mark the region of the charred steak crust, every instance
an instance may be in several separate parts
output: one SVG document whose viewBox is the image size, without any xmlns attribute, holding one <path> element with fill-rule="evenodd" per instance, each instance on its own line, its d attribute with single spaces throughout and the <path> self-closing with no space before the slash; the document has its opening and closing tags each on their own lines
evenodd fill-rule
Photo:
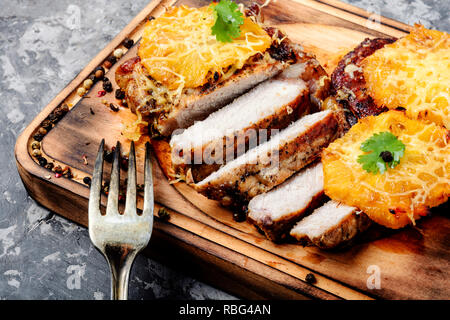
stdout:
<svg viewBox="0 0 450 320">
<path fill-rule="evenodd" d="M 346 112 L 347 120 L 351 126 L 359 119 L 371 115 L 376 115 L 387 110 L 385 107 L 376 105 L 372 97 L 367 92 L 366 83 L 361 66 L 361 62 L 367 57 L 371 55 L 377 50 L 382 48 L 387 44 L 393 43 L 397 39 L 389 38 L 380 38 L 372 39 L 366 38 L 362 43 L 357 46 L 354 50 L 346 54 L 338 64 L 331 77 L 331 93 L 335 96 L 337 101 L 341 104 L 343 108 L 350 112 Z"/>
</svg>

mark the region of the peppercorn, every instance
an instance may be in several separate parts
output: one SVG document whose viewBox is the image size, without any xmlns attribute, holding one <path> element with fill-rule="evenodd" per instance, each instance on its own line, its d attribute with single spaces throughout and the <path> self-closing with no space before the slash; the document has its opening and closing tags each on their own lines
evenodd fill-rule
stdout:
<svg viewBox="0 0 450 320">
<path fill-rule="evenodd" d="M 53 168 L 53 171 L 56 173 L 60 173 L 61 174 L 63 170 L 62 170 L 61 166 L 57 165 L 57 166 Z"/>
<path fill-rule="evenodd" d="M 89 79 L 86 79 L 83 83 L 83 87 L 87 90 L 88 90 L 92 87 L 93 83 L 93 80 Z"/>
<path fill-rule="evenodd" d="M 220 73 L 216 72 L 214 74 L 214 80 L 216 83 L 219 79 L 219 74 Z"/>
<path fill-rule="evenodd" d="M 33 139 L 39 142 L 42 141 L 42 140 L 44 136 L 40 133 L 39 132 L 33 135 Z"/>
<path fill-rule="evenodd" d="M 31 145 L 31 148 L 34 149 L 40 149 L 41 146 L 40 142 L 36 141 L 33 141 Z"/>
<path fill-rule="evenodd" d="M 38 149 L 34 149 L 32 152 L 32 156 L 36 157 L 40 157 L 41 155 L 41 151 Z"/>
<path fill-rule="evenodd" d="M 90 186 L 91 184 L 91 178 L 87 176 L 83 178 L 83 182 L 87 185 Z"/>
<path fill-rule="evenodd" d="M 316 283 L 317 281 L 315 276 L 313 275 L 315 274 L 309 273 L 307 274 L 305 279 L 307 283 L 312 284 Z"/>
<path fill-rule="evenodd" d="M 38 132 L 43 135 L 47 134 L 47 130 L 44 128 L 42 127 L 38 129 Z"/>
<path fill-rule="evenodd" d="M 111 55 L 105 60 L 112 64 L 113 65 L 117 62 L 117 58 L 113 55 Z"/>
<path fill-rule="evenodd" d="M 46 169 L 52 170 L 54 166 L 54 164 L 52 163 L 47 163 L 45 166 Z"/>
<path fill-rule="evenodd" d="M 128 38 L 124 39 L 124 40 L 122 44 L 125 48 L 129 49 L 134 45 L 134 41 L 132 39 Z"/>
<path fill-rule="evenodd" d="M 60 120 L 56 114 L 52 112 L 48 117 L 48 120 L 53 123 L 57 123 Z"/>
<path fill-rule="evenodd" d="M 117 49 L 113 52 L 114 57 L 117 57 L 115 58 L 120 59 L 123 55 L 124 54 L 123 49 L 119 48 Z"/>
<path fill-rule="evenodd" d="M 109 61 L 105 61 L 103 64 L 104 67 L 108 69 L 112 67 L 112 65 Z"/>
<path fill-rule="evenodd" d="M 158 210 L 158 217 L 164 221 L 168 221 L 170 218 L 170 213 L 163 207 Z"/>
<path fill-rule="evenodd" d="M 103 67 L 102 66 L 98 66 L 94 71 L 94 73 L 95 79 L 99 80 L 103 79 L 105 72 Z"/>
<path fill-rule="evenodd" d="M 93 81 L 94 84 L 97 80 L 94 73 L 91 73 L 88 77 L 89 80 Z"/>
<path fill-rule="evenodd" d="M 148 21 L 151 21 L 155 19 L 155 17 L 154 16 L 150 16 L 148 19 Z"/>
<path fill-rule="evenodd" d="M 44 120 L 41 124 L 41 126 L 47 130 L 48 131 L 52 128 L 52 124 L 51 121 L 47 120 Z"/>
<path fill-rule="evenodd" d="M 124 107 L 128 107 L 128 104 L 126 99 L 124 99 L 121 101 L 121 105 Z"/>
<path fill-rule="evenodd" d="M 70 168 L 66 167 L 62 174 L 65 175 L 63 176 L 70 179 L 73 178 L 73 175 Z"/>
<path fill-rule="evenodd" d="M 79 87 L 77 90 L 77 94 L 80 96 L 82 96 L 86 93 L 86 89 L 83 87 Z"/>
<path fill-rule="evenodd" d="M 47 164 L 47 159 L 43 157 L 39 157 L 37 158 L 40 166 L 45 167 Z"/>
<path fill-rule="evenodd" d="M 104 153 L 104 160 L 109 163 L 111 163 L 113 159 L 113 152 L 109 151 L 110 150 L 105 150 Z"/>
<path fill-rule="evenodd" d="M 103 82 L 103 89 L 107 92 L 112 92 L 113 90 L 112 83 L 108 80 L 110 79 L 105 78 L 105 80 Z"/>
<path fill-rule="evenodd" d="M 61 107 L 57 107 L 53 112 L 58 119 L 61 119 L 64 115 L 65 114 L 62 109 Z"/>
<path fill-rule="evenodd" d="M 59 178 L 63 175 L 60 173 L 55 173 L 55 177 L 58 178 Z"/>
<path fill-rule="evenodd" d="M 384 162 L 389 162 L 393 161 L 393 156 L 391 152 L 389 151 L 384 151 L 380 153 L 380 157 L 382 158 Z"/>
<path fill-rule="evenodd" d="M 246 220 L 246 216 L 244 212 L 239 211 L 237 212 L 233 212 L 233 217 L 234 221 L 238 222 L 242 222 Z"/>
<path fill-rule="evenodd" d="M 124 99 L 125 97 L 125 92 L 120 89 L 116 89 L 115 94 L 115 98 L 119 100 Z"/>
<path fill-rule="evenodd" d="M 109 103 L 111 104 L 109 105 L 111 110 L 115 112 L 118 112 L 119 111 L 119 107 L 113 104 L 114 103 Z"/>
<path fill-rule="evenodd" d="M 67 113 L 68 113 L 69 109 L 69 106 L 67 104 L 63 104 L 60 108 L 61 111 L 63 115 Z"/>
</svg>

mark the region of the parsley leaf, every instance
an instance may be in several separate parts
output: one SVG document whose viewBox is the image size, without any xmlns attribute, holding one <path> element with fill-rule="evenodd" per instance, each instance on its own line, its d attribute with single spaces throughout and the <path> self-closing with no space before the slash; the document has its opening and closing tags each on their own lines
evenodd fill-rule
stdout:
<svg viewBox="0 0 450 320">
<path fill-rule="evenodd" d="M 393 168 L 400 163 L 400 159 L 404 154 L 405 146 L 395 135 L 390 132 L 380 132 L 382 133 L 375 134 L 360 145 L 360 149 L 368 154 L 360 155 L 357 160 L 358 163 L 362 164 L 363 169 L 374 174 L 380 173 L 382 174 L 386 171 L 388 167 Z M 387 157 L 390 161 L 383 160 L 382 153 L 385 152 L 390 153 L 391 157 Z"/>
<path fill-rule="evenodd" d="M 217 40 L 221 42 L 232 42 L 234 38 L 240 37 L 240 27 L 244 22 L 243 14 L 240 11 L 238 6 L 235 2 L 228 0 L 222 0 L 216 5 L 211 5 L 214 11 L 216 16 L 216 20 L 214 25 L 212 28 L 212 34 L 215 35 Z"/>
</svg>

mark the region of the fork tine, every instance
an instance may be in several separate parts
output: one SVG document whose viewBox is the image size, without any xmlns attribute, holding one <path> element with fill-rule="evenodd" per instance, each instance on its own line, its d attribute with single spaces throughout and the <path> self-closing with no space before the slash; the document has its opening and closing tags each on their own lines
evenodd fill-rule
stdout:
<svg viewBox="0 0 450 320">
<path fill-rule="evenodd" d="M 95 163 L 91 184 L 90 190 L 89 205 L 89 215 L 91 216 L 95 214 L 100 214 L 100 204 L 101 192 L 102 180 L 103 168 L 104 146 L 105 141 L 106 140 L 102 139 L 99 148 Z"/>
<path fill-rule="evenodd" d="M 148 141 L 145 146 L 146 147 L 145 156 L 144 180 L 144 202 L 142 215 L 153 218 L 154 201 L 153 186 L 152 168 L 151 157 L 150 144 Z"/>
<path fill-rule="evenodd" d="M 113 164 L 112 166 L 110 180 L 108 198 L 106 211 L 106 215 L 113 214 L 119 214 L 118 207 L 119 188 L 120 176 L 120 168 L 119 164 L 120 152 L 120 142 L 117 142 L 115 151 L 114 156 Z"/>
<path fill-rule="evenodd" d="M 124 215 L 134 215 L 137 213 L 136 204 L 136 165 L 135 150 L 134 141 L 132 141 L 130 147 L 129 155 L 128 176 L 127 188 L 126 197 L 126 202 L 125 206 Z"/>
</svg>

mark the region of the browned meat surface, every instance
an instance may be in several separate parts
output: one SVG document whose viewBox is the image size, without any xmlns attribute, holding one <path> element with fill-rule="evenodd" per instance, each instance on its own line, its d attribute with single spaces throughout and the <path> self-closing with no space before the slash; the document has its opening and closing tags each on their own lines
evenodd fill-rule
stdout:
<svg viewBox="0 0 450 320">
<path fill-rule="evenodd" d="M 371 221 L 367 215 L 355 208 L 331 200 L 317 209 L 310 215 L 299 221 L 289 234 L 304 244 L 313 244 L 323 249 L 330 249 L 345 245 L 354 240 L 356 236 L 364 231 L 371 225 Z"/>
<path fill-rule="evenodd" d="M 267 237 L 272 240 L 278 242 L 287 237 L 294 224 L 300 220 L 318 206 L 320 205 L 324 197 L 323 180 L 323 171 L 322 164 L 318 162 L 302 170 L 287 180 L 282 184 L 266 193 L 261 194 L 251 199 L 248 205 L 248 215 L 247 220 L 255 225 L 264 232 Z"/>
<path fill-rule="evenodd" d="M 211 199 L 219 200 L 224 206 L 231 206 L 239 209 L 246 205 L 251 198 L 270 190 L 283 182 L 298 171 L 318 158 L 322 149 L 335 139 L 340 133 L 340 123 L 334 112 L 328 110 L 305 116 L 277 134 L 272 136 L 270 140 L 249 151 L 243 155 L 221 167 L 218 171 L 214 172 L 205 179 L 194 185 L 196 190 Z M 273 156 L 277 156 L 277 160 L 272 162 Z"/>
<path fill-rule="evenodd" d="M 150 94 L 148 89 L 142 90 L 135 77 L 134 69 L 140 69 L 145 76 L 145 70 L 139 62 L 139 58 L 131 58 L 116 70 L 116 82 L 125 93 L 128 104 L 132 113 L 138 111 L 147 120 L 152 123 L 153 129 L 163 136 L 168 136 L 176 129 L 189 127 L 196 121 L 204 120 L 208 115 L 229 103 L 234 99 L 260 83 L 279 74 L 289 66 L 298 62 L 303 65 L 302 79 L 306 82 L 310 92 L 309 97 L 313 105 L 320 109 L 323 100 L 328 96 L 330 81 L 325 71 L 315 58 L 304 52 L 302 47 L 292 43 L 287 38 L 282 41 L 274 40 L 272 45 L 268 50 L 270 58 L 261 56 L 252 57 L 253 61 L 237 71 L 229 78 L 223 81 L 218 78 L 216 83 L 213 76 L 210 82 L 201 87 L 185 89 L 176 104 L 166 103 L 160 103 L 156 100 L 148 98 Z M 275 28 L 269 28 L 269 34 L 277 32 Z M 280 31 L 278 38 L 285 37 Z"/>
<path fill-rule="evenodd" d="M 332 84 L 331 89 L 332 93 L 347 112 L 347 121 L 352 125 L 359 119 L 371 115 L 376 115 L 386 110 L 384 107 L 376 105 L 373 99 L 367 93 L 366 84 L 361 66 L 361 62 L 377 50 L 384 47 L 387 44 L 393 43 L 396 39 L 379 38 L 375 39 L 366 39 L 352 51 L 345 55 L 339 63 L 331 77 Z"/>
</svg>

